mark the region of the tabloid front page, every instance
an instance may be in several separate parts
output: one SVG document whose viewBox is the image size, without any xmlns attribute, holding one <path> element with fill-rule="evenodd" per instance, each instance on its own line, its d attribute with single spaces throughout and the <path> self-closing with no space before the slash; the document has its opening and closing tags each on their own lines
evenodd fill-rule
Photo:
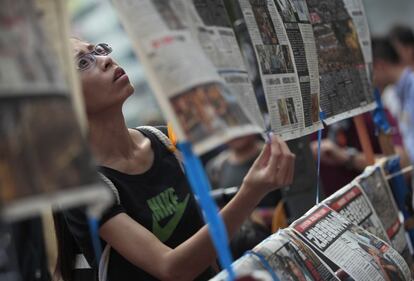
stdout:
<svg viewBox="0 0 414 281">
<path fill-rule="evenodd" d="M 121 21 L 133 42 L 134 47 L 138 54 L 146 70 L 150 84 L 166 117 L 172 124 L 180 141 L 188 141 L 192 143 L 195 153 L 201 154 L 235 137 L 261 132 L 261 128 L 253 123 L 239 103 L 237 98 L 220 77 L 215 67 L 192 34 L 190 29 L 184 19 L 180 16 L 180 12 L 188 8 L 186 3 L 180 1 L 142 0 L 138 1 L 128 0 L 112 1 L 120 16 Z"/>
<path fill-rule="evenodd" d="M 360 46 L 358 34 L 353 21 L 348 13 L 343 0 L 307 0 L 308 7 L 314 32 L 318 54 L 321 89 L 320 95 L 321 107 L 326 117 L 324 121 L 328 124 L 372 110 L 375 106 L 374 99 L 371 89 L 368 75 L 366 69 L 366 63 Z"/>
<path fill-rule="evenodd" d="M 322 203 L 343 216 L 351 222 L 361 227 L 376 236 L 389 243 L 391 243 L 384 228 L 379 218 L 369 200 L 356 181 L 342 188 L 323 201 Z"/>
<path fill-rule="evenodd" d="M 286 140 L 296 138 L 316 130 L 319 128 L 318 88 L 315 70 L 315 64 L 312 65 L 312 48 L 308 49 L 308 52 L 302 50 L 298 53 L 301 43 L 309 48 L 312 36 L 303 24 L 302 29 L 298 32 L 298 23 L 304 15 L 297 11 L 294 5 L 286 2 L 285 5 L 290 4 L 288 12 L 295 18 L 295 23 L 289 27 L 297 26 L 295 36 L 299 36 L 302 42 L 294 41 L 295 46 L 293 50 L 281 16 L 278 11 L 274 1 L 260 0 L 239 0 L 238 2 L 241 10 L 257 57 L 269 114 L 271 130 Z M 291 38 L 294 39 L 292 33 L 290 32 Z M 298 62 L 294 63 L 297 57 Z M 300 76 L 297 74 L 300 69 Z"/>
<path fill-rule="evenodd" d="M 232 92 L 239 100 L 242 107 L 246 108 L 253 119 L 264 131 L 266 130 L 263 118 L 258 105 L 252 84 L 249 78 L 239 46 L 225 7 L 223 0 L 206 1 L 202 0 L 191 1 L 181 0 L 187 3 L 181 11 L 180 17 L 186 20 L 194 36 L 198 41 L 206 54 L 213 64 Z"/>
<path fill-rule="evenodd" d="M 342 280 L 349 280 L 349 277 L 355 280 L 372 280 L 376 281 L 385 280 L 411 280 L 411 273 L 404 259 L 400 256 L 398 252 L 383 241 L 366 231 L 350 222 L 342 216 L 325 206 L 320 205 L 311 210 L 300 219 L 294 222 L 291 226 L 301 239 L 311 246 L 322 256 L 339 267 L 335 274 Z"/>
<path fill-rule="evenodd" d="M 391 241 L 391 245 L 409 261 L 411 260 L 403 226 L 398 215 L 398 209 L 392 194 L 391 189 L 380 166 L 376 165 L 367 168 L 361 176 L 356 179 L 369 199 L 378 216 L 380 219 L 388 237 Z"/>
<path fill-rule="evenodd" d="M 252 251 L 260 255 L 266 259 L 271 268 L 280 280 L 289 281 L 301 280 L 306 281 L 332 281 L 339 280 L 325 263 L 306 245 L 289 229 L 287 229 L 272 235 L 255 247 Z M 246 274 L 258 269 L 265 269 L 260 260 L 255 255 L 246 255 L 234 263 L 234 269 L 238 276 Z M 227 274 L 224 270 L 212 280 L 218 281 L 221 280 L 227 280 Z"/>
</svg>

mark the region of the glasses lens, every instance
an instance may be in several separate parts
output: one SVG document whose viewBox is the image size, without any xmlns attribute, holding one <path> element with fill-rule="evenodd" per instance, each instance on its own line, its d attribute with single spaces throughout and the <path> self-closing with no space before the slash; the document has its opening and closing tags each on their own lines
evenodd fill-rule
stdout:
<svg viewBox="0 0 414 281">
<path fill-rule="evenodd" d="M 107 55 L 112 52 L 112 48 L 107 44 L 103 43 L 100 43 L 95 46 L 94 52 L 98 55 Z"/>
<path fill-rule="evenodd" d="M 77 64 L 77 68 L 80 70 L 85 70 L 91 67 L 95 62 L 95 57 L 91 54 L 86 54 L 78 58 Z"/>
</svg>

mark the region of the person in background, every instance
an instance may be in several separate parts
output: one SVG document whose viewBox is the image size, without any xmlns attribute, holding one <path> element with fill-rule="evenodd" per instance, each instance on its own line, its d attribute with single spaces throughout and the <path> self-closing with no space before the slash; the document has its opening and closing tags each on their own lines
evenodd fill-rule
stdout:
<svg viewBox="0 0 414 281">
<path fill-rule="evenodd" d="M 397 25 L 392 28 L 389 33 L 389 37 L 393 46 L 397 52 L 400 59 L 400 63 L 414 70 L 414 32 L 410 27 L 401 25 Z M 379 89 L 382 93 L 382 98 L 384 105 L 396 119 L 397 119 L 400 111 L 399 101 L 396 94 L 395 85 L 391 84 L 392 85 L 386 85 L 384 89 Z"/>
<path fill-rule="evenodd" d="M 208 280 L 213 274 L 211 266 L 215 263 L 216 254 L 207 229 L 203 224 L 195 199 L 192 195 L 187 180 L 175 155 L 163 144 L 155 133 L 141 129 L 127 129 L 122 111 L 122 105 L 134 90 L 126 73 L 108 54 L 113 50 L 106 44 L 92 44 L 76 39 L 72 39 L 73 49 L 83 89 L 83 93 L 89 126 L 88 140 L 92 151 L 100 170 L 114 185 L 119 199 L 103 216 L 100 222 L 99 234 L 104 246 L 111 245 L 107 274 L 108 280 Z M 274 135 L 268 144 L 266 144 L 244 178 L 238 193 L 220 212 L 231 238 L 251 212 L 267 193 L 292 183 L 294 171 L 294 156 L 289 150 L 285 142 Z M 88 280 L 95 278 L 99 260 L 95 260 L 84 214 L 77 209 L 70 212 L 64 212 L 62 223 L 70 233 L 87 262 L 95 274 Z M 65 271 L 64 281 L 73 280 L 73 260 L 68 258 L 69 249 L 63 249 L 67 243 L 58 237 L 60 244 L 59 257 L 64 257 L 67 262 L 58 264 L 61 272 Z"/>
<path fill-rule="evenodd" d="M 404 63 L 395 49 L 390 39 L 385 37 L 383 38 L 374 38 L 372 41 L 374 61 L 373 59 L 374 85 L 380 89 L 384 89 L 388 85 L 394 84 L 396 96 L 398 98 L 399 106 L 398 123 L 403 139 L 404 145 L 411 163 L 414 163 L 414 74 L 411 68 Z"/>
</svg>

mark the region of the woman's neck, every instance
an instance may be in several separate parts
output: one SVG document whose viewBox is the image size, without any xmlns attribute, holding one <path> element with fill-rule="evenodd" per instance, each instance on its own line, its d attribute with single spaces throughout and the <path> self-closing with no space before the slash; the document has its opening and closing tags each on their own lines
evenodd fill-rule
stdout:
<svg viewBox="0 0 414 281">
<path fill-rule="evenodd" d="M 109 114 L 88 115 L 89 125 L 89 141 L 93 155 L 99 165 L 109 167 L 125 173 L 134 174 L 139 174 L 146 171 L 151 167 L 153 160 L 153 153 L 149 139 L 137 131 L 128 129 L 121 111 Z"/>
</svg>

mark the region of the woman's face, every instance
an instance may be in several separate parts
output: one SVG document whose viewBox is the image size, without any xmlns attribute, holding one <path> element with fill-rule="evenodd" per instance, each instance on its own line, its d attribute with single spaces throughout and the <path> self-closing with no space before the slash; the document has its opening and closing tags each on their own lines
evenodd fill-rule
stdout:
<svg viewBox="0 0 414 281">
<path fill-rule="evenodd" d="M 134 89 L 130 82 L 128 77 L 121 67 L 109 56 L 94 55 L 96 59 L 96 63 L 90 68 L 80 71 L 80 77 L 82 85 L 87 114 L 90 115 L 97 114 L 116 107 L 122 108 L 123 102 L 133 93 Z M 81 41 L 77 39 L 71 39 L 72 44 L 74 51 L 76 57 L 93 52 L 95 45 Z"/>
</svg>

